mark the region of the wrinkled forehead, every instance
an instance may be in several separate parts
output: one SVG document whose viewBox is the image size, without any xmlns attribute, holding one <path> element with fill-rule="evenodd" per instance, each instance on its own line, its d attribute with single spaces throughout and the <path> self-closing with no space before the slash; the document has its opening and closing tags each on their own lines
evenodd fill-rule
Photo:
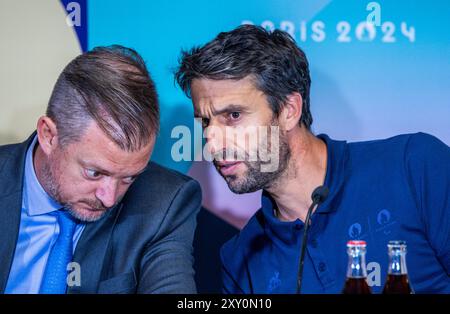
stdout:
<svg viewBox="0 0 450 314">
<path fill-rule="evenodd" d="M 217 112 L 222 111 L 225 107 L 232 106 L 251 106 L 265 98 L 264 93 L 256 88 L 251 77 L 247 77 L 240 80 L 224 80 L 194 79 L 191 85 L 191 94 L 195 112 L 201 114 L 205 114 L 207 113 L 213 115 Z"/>
<path fill-rule="evenodd" d="M 191 95 L 193 99 L 200 96 L 205 97 L 219 97 L 228 94 L 236 92 L 246 92 L 248 93 L 256 91 L 257 89 L 252 76 L 248 76 L 238 80 L 233 79 L 219 80 L 214 80 L 206 78 L 198 78 L 193 80 L 191 84 Z"/>
</svg>

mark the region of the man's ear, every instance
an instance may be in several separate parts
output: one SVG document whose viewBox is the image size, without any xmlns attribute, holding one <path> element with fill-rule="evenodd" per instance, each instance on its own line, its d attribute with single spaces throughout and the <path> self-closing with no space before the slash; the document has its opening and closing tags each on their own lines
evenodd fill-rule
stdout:
<svg viewBox="0 0 450 314">
<path fill-rule="evenodd" d="M 302 97 L 299 93 L 295 92 L 287 96 L 286 100 L 280 113 L 279 118 L 280 127 L 281 127 L 286 131 L 290 131 L 300 124 L 299 123 L 302 113 L 302 105 L 303 101 Z"/>
<path fill-rule="evenodd" d="M 52 119 L 46 116 L 39 117 L 37 124 L 37 133 L 39 144 L 44 153 L 48 156 L 53 151 L 57 148 L 58 144 L 58 136 L 57 129 L 56 125 Z"/>
</svg>

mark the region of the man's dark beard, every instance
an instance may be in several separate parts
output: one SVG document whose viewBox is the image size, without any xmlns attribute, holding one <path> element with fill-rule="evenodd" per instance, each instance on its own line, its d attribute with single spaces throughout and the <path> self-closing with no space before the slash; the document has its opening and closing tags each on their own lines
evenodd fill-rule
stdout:
<svg viewBox="0 0 450 314">
<path fill-rule="evenodd" d="M 237 194 L 251 193 L 263 189 L 267 189 L 276 183 L 278 178 L 284 173 L 287 168 L 290 157 L 290 149 L 285 137 L 280 135 L 279 146 L 279 165 L 277 170 L 272 172 L 261 172 L 261 166 L 265 164 L 265 162 L 259 161 L 250 162 L 246 152 L 245 160 L 241 162 L 247 166 L 247 171 L 243 174 L 241 179 L 235 175 L 224 176 L 220 173 L 227 183 L 231 191 Z M 219 169 L 216 159 L 213 162 L 217 169 Z M 226 151 L 224 151 L 222 156 L 226 156 Z"/>
</svg>

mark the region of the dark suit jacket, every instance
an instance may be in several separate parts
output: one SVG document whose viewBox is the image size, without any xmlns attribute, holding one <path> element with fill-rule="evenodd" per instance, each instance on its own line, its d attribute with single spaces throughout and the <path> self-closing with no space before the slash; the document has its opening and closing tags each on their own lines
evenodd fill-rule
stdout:
<svg viewBox="0 0 450 314">
<path fill-rule="evenodd" d="M 197 182 L 186 176 L 150 162 L 148 169 L 136 179 L 121 202 L 99 221 L 87 224 L 76 247 L 73 261 L 80 263 L 81 277 L 81 285 L 69 288 L 67 293 L 196 293 L 196 288 L 194 280 L 192 244 L 196 223 L 196 216 L 200 208 L 201 200 L 201 191 Z M 26 151 L 33 137 L 30 137 L 25 143 L 0 146 L 0 292 L 4 292 L 14 256 L 19 231 L 22 199 L 22 189 Z"/>
</svg>

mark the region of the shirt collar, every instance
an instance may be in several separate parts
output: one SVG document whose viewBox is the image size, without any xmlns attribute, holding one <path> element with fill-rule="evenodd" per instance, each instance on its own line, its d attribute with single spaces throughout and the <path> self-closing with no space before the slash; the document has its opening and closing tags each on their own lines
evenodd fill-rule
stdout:
<svg viewBox="0 0 450 314">
<path fill-rule="evenodd" d="M 327 167 L 325 181 L 324 185 L 328 187 L 329 191 L 328 197 L 326 199 L 317 209 L 316 213 L 324 213 L 331 212 L 336 210 L 339 193 L 343 186 L 343 184 L 346 180 L 348 164 L 347 162 L 349 157 L 348 150 L 348 146 L 346 141 L 339 141 L 330 139 L 328 135 L 324 134 L 317 135 L 317 137 L 325 142 L 327 146 Z"/>
<path fill-rule="evenodd" d="M 335 211 L 338 205 L 339 193 L 342 187 L 346 177 L 346 169 L 348 157 L 348 146 L 346 141 L 338 141 L 330 139 L 327 135 L 323 134 L 316 136 L 327 144 L 327 167 L 325 179 L 325 184 L 329 190 L 328 198 L 319 206 L 315 212 L 316 214 L 329 213 Z M 292 222 L 284 222 L 279 220 L 274 214 L 275 202 L 267 192 L 263 190 L 262 199 L 262 211 L 265 220 L 271 232 L 275 234 L 279 238 L 287 242 L 296 241 L 297 238 L 291 230 L 300 230 L 304 224 L 298 219 Z"/>
<path fill-rule="evenodd" d="M 27 151 L 25 163 L 25 168 L 23 192 L 22 206 L 29 216 L 32 216 L 46 214 L 56 211 L 64 207 L 61 205 L 48 195 L 38 180 L 35 172 L 33 160 L 33 153 L 37 143 L 37 136 L 35 136 Z"/>
</svg>

